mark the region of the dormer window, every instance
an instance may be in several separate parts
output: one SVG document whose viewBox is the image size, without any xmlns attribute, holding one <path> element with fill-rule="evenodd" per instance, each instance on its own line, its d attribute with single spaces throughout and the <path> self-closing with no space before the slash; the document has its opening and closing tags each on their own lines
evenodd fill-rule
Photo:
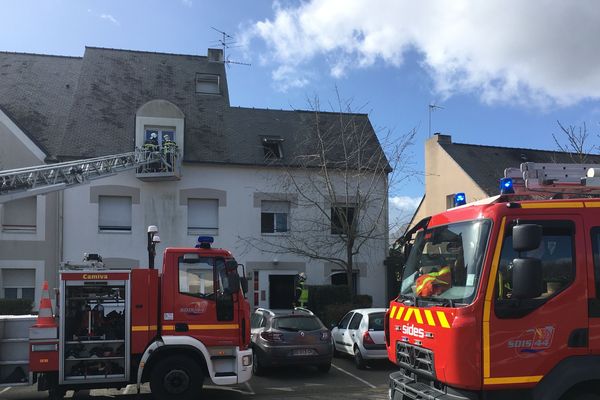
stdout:
<svg viewBox="0 0 600 400">
<path fill-rule="evenodd" d="M 195 83 L 196 89 L 196 93 L 211 94 L 220 94 L 220 75 L 210 74 L 197 73 Z"/>
<path fill-rule="evenodd" d="M 264 154 L 265 159 L 268 160 L 279 159 L 283 158 L 282 145 L 283 139 L 279 137 L 263 137 L 262 142 Z"/>
</svg>

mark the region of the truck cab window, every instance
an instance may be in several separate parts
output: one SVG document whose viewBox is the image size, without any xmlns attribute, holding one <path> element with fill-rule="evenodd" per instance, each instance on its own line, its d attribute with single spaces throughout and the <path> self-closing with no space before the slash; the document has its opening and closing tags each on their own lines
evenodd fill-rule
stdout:
<svg viewBox="0 0 600 400">
<path fill-rule="evenodd" d="M 591 231 L 592 245 L 593 251 L 594 271 L 596 294 L 596 299 L 600 299 L 600 227 L 594 227 Z"/>
<path fill-rule="evenodd" d="M 211 297 L 214 293 L 214 280 L 212 258 L 201 257 L 195 260 L 180 260 L 179 265 L 179 293 L 197 297 Z"/>
<path fill-rule="evenodd" d="M 503 313 L 507 317 L 514 317 L 530 311 L 542 305 L 548 299 L 556 295 L 573 282 L 575 274 L 575 265 L 573 249 L 574 233 L 574 224 L 570 221 L 520 221 L 522 222 L 533 223 L 541 225 L 543 229 L 543 236 L 539 248 L 522 253 L 520 257 L 528 257 L 540 259 L 542 264 L 543 293 L 540 297 L 529 300 L 523 300 L 517 305 L 512 297 L 512 264 L 514 259 L 519 257 L 518 253 L 512 247 L 512 226 L 508 228 L 504 239 L 498 268 L 496 306 L 497 310 L 508 309 L 518 310 L 513 316 L 513 312 L 504 313 L 500 310 L 499 317 Z"/>
</svg>

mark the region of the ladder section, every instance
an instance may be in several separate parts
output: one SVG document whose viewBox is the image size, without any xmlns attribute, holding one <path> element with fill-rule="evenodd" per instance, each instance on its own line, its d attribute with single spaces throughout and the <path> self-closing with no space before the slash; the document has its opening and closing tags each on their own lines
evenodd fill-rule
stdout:
<svg viewBox="0 0 600 400">
<path fill-rule="evenodd" d="M 135 151 L 126 153 L 47 165 L 41 165 L 10 170 L 0 171 L 0 203 L 31 196 L 43 194 L 64 189 L 70 186 L 85 184 L 92 180 L 114 175 L 119 172 L 136 168 L 142 169 L 146 164 L 161 163 L 162 155 L 158 152 L 150 152 L 137 149 Z"/>
<path fill-rule="evenodd" d="M 577 195 L 596 195 L 600 194 L 600 165 L 596 164 L 537 163 L 529 162 L 520 164 L 520 168 L 509 168 L 505 169 L 504 177 L 513 179 L 513 187 L 516 194 L 554 195 L 558 193 Z"/>
</svg>

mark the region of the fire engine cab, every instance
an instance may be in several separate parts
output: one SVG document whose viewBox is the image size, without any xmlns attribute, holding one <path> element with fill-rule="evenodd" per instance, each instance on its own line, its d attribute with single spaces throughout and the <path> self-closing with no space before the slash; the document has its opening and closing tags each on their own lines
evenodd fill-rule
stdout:
<svg viewBox="0 0 600 400">
<path fill-rule="evenodd" d="M 87 255 L 87 265 L 60 270 L 57 321 L 47 309 L 50 305 L 42 300 L 38 321 L 30 330 L 29 370 L 40 390 L 49 390 L 51 399 L 62 398 L 66 390 L 90 388 L 120 388 L 132 383 L 139 385 L 149 381 L 152 394 L 159 400 L 198 398 L 204 380 L 208 379 L 217 385 L 238 384 L 251 379 L 252 353 L 249 347 L 249 305 L 244 296 L 247 284 L 238 274 L 238 264 L 228 250 L 211 248 L 212 237 L 201 237 L 195 248 L 166 248 L 162 269 L 138 268 L 120 271 L 102 268 L 101 256 Z"/>
<path fill-rule="evenodd" d="M 468 204 L 463 193 L 456 194 L 456 207 L 420 221 L 400 239 L 406 258 L 398 297 L 390 303 L 385 326 L 388 356 L 400 369 L 390 375 L 390 399 L 537 399 L 541 400 L 600 399 L 600 197 L 600 170 L 593 165 L 568 165 L 523 163 L 520 169 L 507 169 L 501 183 L 501 195 Z"/>
</svg>

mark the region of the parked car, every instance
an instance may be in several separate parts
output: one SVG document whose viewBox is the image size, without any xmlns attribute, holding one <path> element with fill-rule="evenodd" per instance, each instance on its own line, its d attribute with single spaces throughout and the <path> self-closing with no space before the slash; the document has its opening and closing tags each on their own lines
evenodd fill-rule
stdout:
<svg viewBox="0 0 600 400">
<path fill-rule="evenodd" d="M 251 342 L 254 354 L 253 373 L 258 376 L 264 373 L 268 367 L 282 365 L 315 365 L 319 371 L 325 373 L 330 370 L 333 353 L 333 347 L 331 333 L 311 311 L 300 307 L 289 311 L 276 311 L 260 308 L 254 312 L 251 318 Z"/>
<path fill-rule="evenodd" d="M 387 359 L 387 354 L 385 344 L 384 330 L 385 308 L 367 308 L 363 309 L 356 309 L 349 312 L 343 317 L 337 325 L 332 328 L 332 333 L 334 344 L 334 351 L 336 355 L 343 354 L 348 354 L 353 356 L 357 368 L 363 369 L 369 360 L 383 359 Z"/>
</svg>

